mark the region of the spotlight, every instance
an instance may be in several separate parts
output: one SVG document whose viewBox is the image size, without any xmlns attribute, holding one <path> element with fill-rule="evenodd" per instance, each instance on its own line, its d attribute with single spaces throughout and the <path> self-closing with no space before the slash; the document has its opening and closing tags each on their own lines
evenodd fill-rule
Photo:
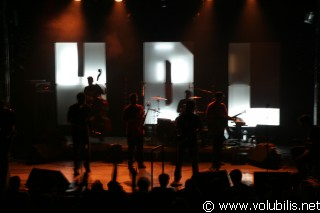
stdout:
<svg viewBox="0 0 320 213">
<path fill-rule="evenodd" d="M 311 24 L 313 23 L 314 17 L 314 12 L 310 12 L 306 13 L 304 21 L 304 23 Z"/>
<path fill-rule="evenodd" d="M 161 6 L 162 8 L 166 8 L 167 7 L 167 3 L 166 0 L 161 0 L 160 3 L 161 1 Z"/>
</svg>

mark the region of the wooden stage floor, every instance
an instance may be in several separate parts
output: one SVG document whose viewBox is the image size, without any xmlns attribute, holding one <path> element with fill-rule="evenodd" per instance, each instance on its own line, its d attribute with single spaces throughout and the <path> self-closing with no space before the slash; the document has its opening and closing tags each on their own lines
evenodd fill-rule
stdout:
<svg viewBox="0 0 320 213">
<path fill-rule="evenodd" d="M 18 175 L 21 179 L 24 187 L 33 169 L 56 171 L 62 174 L 67 181 L 68 179 L 71 189 L 75 181 L 73 177 L 73 163 L 71 157 L 68 158 L 52 159 L 41 162 L 26 163 L 24 159 L 19 158 L 19 159 L 12 158 L 10 164 L 10 176 Z M 254 183 L 254 172 L 287 172 L 294 173 L 296 170 L 289 156 L 289 152 L 288 148 L 282 147 L 277 148 L 281 152 L 283 160 L 280 168 L 273 169 L 260 167 L 244 160 L 238 161 L 230 161 L 226 160 L 220 169 L 229 172 L 234 169 L 240 169 L 243 173 L 243 181 L 251 185 Z M 155 158 L 150 159 L 150 156 L 146 158 L 146 168 L 138 171 L 137 177 L 142 176 L 148 177 L 151 180 L 152 186 L 158 186 L 158 175 L 164 172 L 169 174 L 171 178 L 170 183 L 173 179 L 174 169 L 175 167 L 173 161 L 169 158 L 161 158 L 157 154 Z M 91 183 L 96 180 L 100 180 L 103 184 L 104 188 L 107 189 L 107 183 L 112 179 L 114 167 L 113 163 L 105 159 L 94 158 L 91 162 L 91 171 L 88 182 L 90 187 Z M 121 183 L 125 191 L 130 192 L 132 191 L 131 184 L 132 180 L 128 170 L 126 160 L 124 160 L 117 164 L 117 181 Z M 123 139 L 107 139 L 108 142 L 94 142 L 93 151 L 97 153 L 99 147 L 112 143 L 119 143 L 125 146 L 125 140 Z M 191 165 L 187 160 L 182 169 L 182 177 L 181 181 L 184 185 L 185 180 L 192 176 Z M 208 158 L 204 157 L 200 159 L 199 167 L 201 172 L 208 172 L 211 165 Z M 208 146 L 200 149 L 199 155 L 201 156 L 210 155 L 212 147 Z M 146 144 L 145 150 L 150 153 L 158 144 Z M 170 150 L 174 151 L 172 147 L 164 149 L 164 155 L 170 155 Z M 226 157 L 235 156 L 225 152 Z M 125 147 L 123 147 L 124 153 L 125 151 Z"/>
<path fill-rule="evenodd" d="M 73 177 L 73 165 L 71 161 L 59 161 L 42 164 L 28 165 L 22 162 L 11 162 L 10 167 L 10 176 L 18 175 L 21 179 L 24 187 L 33 168 L 47 170 L 59 171 L 70 182 L 70 189 L 75 181 Z M 253 184 L 254 180 L 254 172 L 295 172 L 296 170 L 291 167 L 283 167 L 279 169 L 266 169 L 247 164 L 243 165 L 234 165 L 227 163 L 220 169 L 229 172 L 233 169 L 240 169 L 243 173 L 243 180 L 249 184 Z M 91 171 L 88 182 L 89 186 L 95 180 L 100 180 L 103 184 L 105 189 L 107 189 L 107 183 L 112 179 L 114 164 L 100 161 L 95 161 L 91 163 Z M 151 172 L 151 162 L 146 162 L 147 168 L 139 170 L 137 177 L 144 176 L 153 180 L 153 186 L 158 186 L 158 175 L 162 173 L 162 171 L 169 174 L 172 182 L 174 171 L 174 165 L 169 162 L 164 162 L 164 167 L 161 162 L 154 162 L 153 172 Z M 117 181 L 120 182 L 125 191 L 130 192 L 132 191 L 131 185 L 132 181 L 126 163 L 122 163 L 118 165 Z M 192 175 L 191 166 L 186 164 L 182 169 L 182 183 Z M 210 163 L 208 162 L 202 162 L 199 164 L 200 172 L 204 172 L 209 171 Z M 184 185 L 180 186 L 184 188 Z"/>
</svg>

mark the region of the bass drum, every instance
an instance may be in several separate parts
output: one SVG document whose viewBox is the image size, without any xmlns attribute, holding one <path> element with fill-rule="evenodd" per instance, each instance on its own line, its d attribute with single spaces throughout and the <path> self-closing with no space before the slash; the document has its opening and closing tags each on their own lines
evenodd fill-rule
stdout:
<svg viewBox="0 0 320 213">
<path fill-rule="evenodd" d="M 171 119 L 158 118 L 157 120 L 156 135 L 159 140 L 161 143 L 162 144 L 166 146 L 175 146 L 174 144 L 176 128 L 175 127 L 174 121 L 170 120 Z"/>
</svg>

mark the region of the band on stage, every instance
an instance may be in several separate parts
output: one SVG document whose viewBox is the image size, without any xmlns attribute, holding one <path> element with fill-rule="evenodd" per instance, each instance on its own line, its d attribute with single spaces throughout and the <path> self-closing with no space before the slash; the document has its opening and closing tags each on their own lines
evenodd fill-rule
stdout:
<svg viewBox="0 0 320 213">
<path fill-rule="evenodd" d="M 107 99 L 107 93 L 105 85 L 94 84 L 94 78 L 90 75 L 88 78 L 88 85 L 83 89 L 86 96 L 86 102 L 91 108 L 90 123 L 91 121 L 91 129 L 90 136 L 100 138 L 100 140 L 111 134 L 112 128 L 112 122 L 109 117 L 109 110 L 110 104 Z M 199 88 L 194 88 L 201 92 L 206 97 L 194 96 L 193 95 L 191 90 L 185 90 L 185 97 L 179 100 L 176 111 L 179 115 L 185 112 L 185 102 L 191 99 L 195 104 L 194 113 L 199 116 L 202 122 L 202 127 L 200 132 L 199 130 L 199 138 L 203 146 L 208 145 L 208 138 L 207 117 L 206 108 L 214 98 L 215 91 L 212 91 Z M 145 136 L 148 137 L 156 136 L 160 140 L 166 140 L 165 142 L 171 143 L 175 136 L 175 122 L 176 121 L 164 118 L 157 118 L 156 125 L 152 125 L 144 124 L 145 128 Z M 226 125 L 226 134 L 228 139 L 243 140 L 243 127 L 247 124 L 238 116 L 246 112 L 244 111 L 232 117 L 233 127 Z M 168 99 L 158 96 L 153 96 L 152 99 L 158 102 L 165 101 Z M 148 108 L 145 111 L 149 110 L 159 114 L 160 108 L 156 109 L 150 109 L 150 104 L 146 104 Z M 96 80 L 98 81 L 102 71 L 99 69 L 99 74 Z M 201 100 L 202 107 L 197 103 Z"/>
</svg>

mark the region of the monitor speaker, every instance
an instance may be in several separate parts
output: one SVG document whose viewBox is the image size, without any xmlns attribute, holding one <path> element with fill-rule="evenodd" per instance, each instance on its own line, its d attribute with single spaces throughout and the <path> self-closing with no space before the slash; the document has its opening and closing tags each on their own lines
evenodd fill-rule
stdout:
<svg viewBox="0 0 320 213">
<path fill-rule="evenodd" d="M 222 185 L 219 186 L 225 189 L 226 189 L 230 187 L 230 183 L 228 175 L 228 172 L 225 170 L 220 170 L 216 171 L 208 171 L 200 172 L 197 174 L 192 176 L 192 180 L 193 179 L 197 182 L 198 186 L 202 189 L 206 189 L 209 185 L 214 183 L 216 181 L 220 181 L 218 182 Z"/>
<path fill-rule="evenodd" d="M 254 187 L 259 195 L 260 196 L 265 196 L 268 191 L 276 189 L 276 190 L 283 191 L 290 191 L 293 185 L 293 181 L 292 174 L 289 172 L 269 172 L 265 171 L 267 172 L 254 172 Z"/>
<path fill-rule="evenodd" d="M 70 184 L 66 177 L 59 171 L 55 170 L 42 169 L 38 168 L 33 168 L 30 173 L 26 183 L 26 186 L 29 190 L 34 191 L 44 191 L 49 190 L 55 187 L 58 191 L 63 192 L 69 188 Z"/>
</svg>

